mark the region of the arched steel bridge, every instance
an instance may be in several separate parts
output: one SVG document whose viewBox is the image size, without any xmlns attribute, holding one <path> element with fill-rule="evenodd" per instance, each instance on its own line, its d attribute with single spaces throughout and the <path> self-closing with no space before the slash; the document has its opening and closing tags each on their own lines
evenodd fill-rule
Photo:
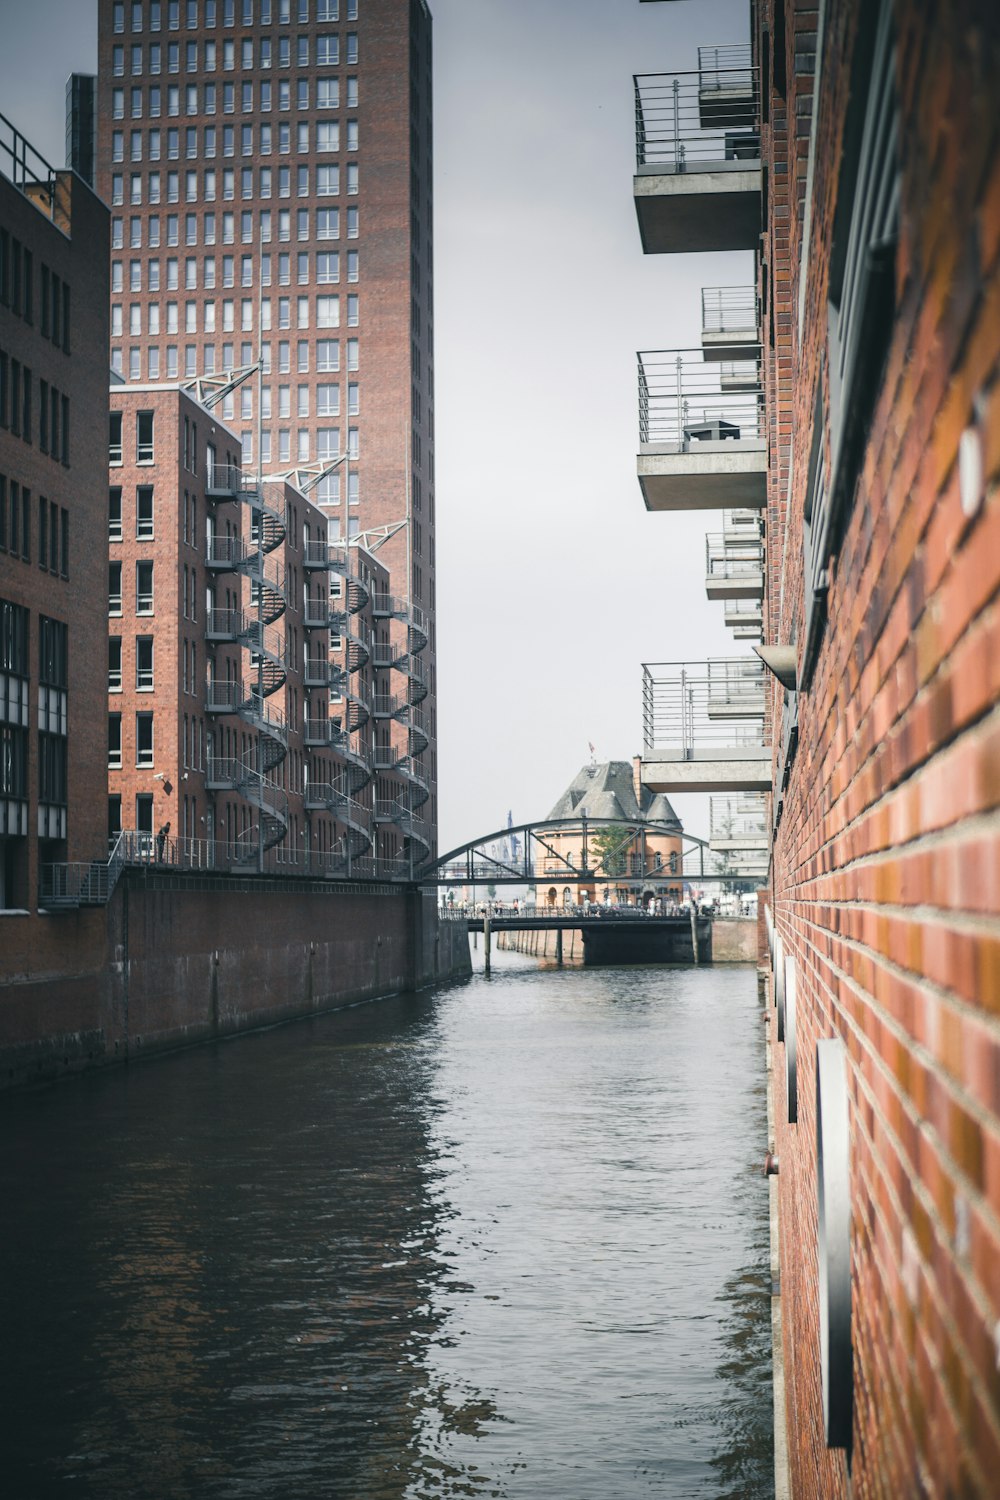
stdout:
<svg viewBox="0 0 1000 1500">
<path fill-rule="evenodd" d="M 565 884 L 645 880 L 665 883 L 670 880 L 727 881 L 742 877 L 731 873 L 717 874 L 705 869 L 705 852 L 709 847 L 708 841 L 679 831 L 676 823 L 578 816 L 564 819 L 549 819 L 503 828 L 453 849 L 418 868 L 415 879 L 423 885 L 535 885 L 548 882 Z M 665 860 L 662 869 L 648 869 L 646 839 L 678 838 L 681 842 L 681 857 L 674 871 Z M 627 831 L 628 837 L 616 842 L 613 861 L 615 869 L 605 869 L 599 842 L 601 832 L 612 829 Z M 578 834 L 570 849 L 560 848 L 558 835 Z M 688 855 L 697 855 L 698 870 L 686 869 Z M 546 857 L 556 862 L 548 868 L 543 865 Z M 639 868 L 631 869 L 633 853 Z"/>
</svg>

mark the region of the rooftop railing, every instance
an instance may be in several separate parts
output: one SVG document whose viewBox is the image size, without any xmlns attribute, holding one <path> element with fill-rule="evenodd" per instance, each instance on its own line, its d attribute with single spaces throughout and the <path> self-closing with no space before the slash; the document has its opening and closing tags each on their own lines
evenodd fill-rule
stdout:
<svg viewBox="0 0 1000 1500">
<path fill-rule="evenodd" d="M 702 330 L 707 334 L 757 333 L 759 329 L 759 311 L 756 290 L 751 286 L 702 288 Z"/>
<path fill-rule="evenodd" d="M 676 451 L 689 452 L 700 442 L 721 442 L 763 438 L 765 432 L 763 398 L 759 383 L 759 367 L 755 358 L 722 364 L 705 360 L 701 350 L 669 350 L 638 353 L 638 379 L 640 439 L 643 444 L 676 444 Z"/>
<path fill-rule="evenodd" d="M 681 173 L 706 166 L 713 170 L 760 161 L 760 73 L 752 62 L 749 45 L 699 49 L 699 70 L 691 72 L 634 75 L 637 167 Z"/>
<path fill-rule="evenodd" d="M 766 743 L 764 735 L 765 700 L 763 666 L 756 658 L 740 657 L 688 663 L 680 662 L 643 664 L 643 731 L 646 750 L 680 759 L 691 759 L 708 751 L 761 751 Z"/>
<path fill-rule="evenodd" d="M 44 158 L 4 115 L 0 113 L 0 171 L 20 190 L 29 196 L 40 208 L 39 193 L 47 203 L 50 218 L 55 196 L 57 172 L 55 168 Z"/>
</svg>

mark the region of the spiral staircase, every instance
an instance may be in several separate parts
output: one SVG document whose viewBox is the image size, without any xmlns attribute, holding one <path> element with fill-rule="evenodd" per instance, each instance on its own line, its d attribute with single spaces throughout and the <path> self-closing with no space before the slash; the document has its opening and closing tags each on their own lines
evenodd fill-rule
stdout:
<svg viewBox="0 0 1000 1500">
<path fill-rule="evenodd" d="M 286 573 L 272 555 L 284 543 L 287 534 L 283 509 L 269 502 L 264 490 L 233 468 L 215 470 L 208 491 L 210 498 L 242 501 L 250 508 L 250 544 L 239 537 L 212 533 L 207 542 L 206 567 L 211 575 L 234 574 L 250 581 L 251 609 L 210 609 L 206 635 L 210 641 L 231 643 L 248 651 L 254 675 L 250 681 L 217 680 L 209 684 L 205 709 L 212 714 L 235 714 L 250 726 L 257 735 L 254 751 L 241 759 L 211 756 L 208 777 L 209 790 L 234 790 L 256 810 L 256 821 L 235 845 L 234 863 L 250 863 L 281 842 L 288 830 L 288 799 L 271 778 L 288 754 L 288 731 L 283 711 L 269 700 L 283 689 L 287 680 L 287 647 L 284 632 L 275 628 L 287 609 Z"/>
</svg>

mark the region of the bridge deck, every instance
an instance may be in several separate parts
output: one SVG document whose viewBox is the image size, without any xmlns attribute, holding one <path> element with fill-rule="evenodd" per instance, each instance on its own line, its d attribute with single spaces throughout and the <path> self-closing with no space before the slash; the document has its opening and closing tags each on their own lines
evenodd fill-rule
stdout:
<svg viewBox="0 0 1000 1500">
<path fill-rule="evenodd" d="M 667 916 L 603 916 L 574 913 L 554 913 L 543 916 L 528 916 L 507 914 L 488 917 L 491 932 L 510 930 L 604 930 L 613 927 L 617 930 L 661 931 L 678 930 L 690 930 L 690 913 Z M 483 916 L 470 916 L 466 919 L 469 931 L 483 932 L 485 920 Z M 706 917 L 699 915 L 699 922 L 706 921 Z"/>
</svg>

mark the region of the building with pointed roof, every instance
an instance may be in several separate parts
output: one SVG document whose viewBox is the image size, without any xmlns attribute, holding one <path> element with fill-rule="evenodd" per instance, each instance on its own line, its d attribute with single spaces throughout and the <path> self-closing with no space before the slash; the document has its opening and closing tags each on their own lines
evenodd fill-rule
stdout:
<svg viewBox="0 0 1000 1500">
<path fill-rule="evenodd" d="M 539 853 L 535 863 L 537 904 L 550 906 L 594 903 L 649 905 L 656 901 L 680 901 L 682 894 L 682 824 L 666 795 L 649 791 L 639 782 L 638 762 L 613 761 L 584 765 L 547 815 L 555 822 L 578 819 L 578 826 L 560 826 L 538 836 Z"/>
</svg>

